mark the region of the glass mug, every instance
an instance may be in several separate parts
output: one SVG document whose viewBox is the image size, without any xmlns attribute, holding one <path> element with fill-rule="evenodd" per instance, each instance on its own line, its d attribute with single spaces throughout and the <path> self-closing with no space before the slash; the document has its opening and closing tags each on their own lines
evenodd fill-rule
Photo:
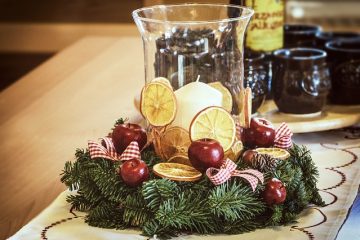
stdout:
<svg viewBox="0 0 360 240">
<path fill-rule="evenodd" d="M 269 65 L 265 58 L 266 58 L 265 54 L 248 50 L 245 53 L 244 65 L 245 67 L 245 74 L 244 83 L 246 87 L 250 87 L 252 90 L 252 113 L 255 113 L 264 102 L 266 98 L 268 91 L 268 87 L 269 77 L 268 73 L 269 69 Z"/>
<path fill-rule="evenodd" d="M 342 39 L 326 43 L 325 48 L 328 54 L 328 61 L 330 65 L 331 76 L 333 88 L 330 94 L 330 99 L 331 103 L 345 105 L 355 105 L 360 104 L 360 40 L 358 37 L 357 39 L 349 40 Z"/>
<path fill-rule="evenodd" d="M 246 28 L 253 13 L 252 9 L 233 5 L 219 4 L 181 4 L 177 5 L 160 5 L 138 9 L 133 12 L 133 17 L 142 37 L 144 50 L 145 78 L 148 83 L 156 77 L 164 77 L 170 80 L 172 87 L 176 90 L 198 79 L 198 75 L 201 82 L 209 83 L 220 81 L 230 92 L 233 99 L 233 105 L 232 114 L 239 114 L 238 104 L 240 87 L 243 82 L 244 67 L 243 62 L 243 41 Z"/>
<path fill-rule="evenodd" d="M 303 47 L 310 47 L 310 48 L 315 46 L 315 37 L 317 33 L 321 31 L 320 27 L 316 25 L 303 25 L 291 24 L 287 24 L 285 25 L 284 26 L 284 47 L 286 48 Z"/>
<path fill-rule="evenodd" d="M 322 110 L 326 103 L 327 98 L 331 85 L 329 70 L 326 63 L 326 52 L 322 50 L 309 48 L 294 48 L 290 49 L 281 49 L 274 52 L 274 70 L 272 88 L 274 100 L 280 112 L 291 114 L 319 114 Z"/>
<path fill-rule="evenodd" d="M 360 39 L 360 33 L 350 32 L 318 32 L 316 35 L 316 48 L 318 48 L 326 51 L 325 47 L 326 43 L 331 41 L 338 40 L 345 40 Z"/>
</svg>

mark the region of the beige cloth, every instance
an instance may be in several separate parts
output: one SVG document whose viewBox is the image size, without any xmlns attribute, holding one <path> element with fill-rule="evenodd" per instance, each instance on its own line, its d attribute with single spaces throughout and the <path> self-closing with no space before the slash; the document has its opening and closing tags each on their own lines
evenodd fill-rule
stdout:
<svg viewBox="0 0 360 240">
<path fill-rule="evenodd" d="M 321 194 L 327 206 L 321 208 L 315 206 L 311 206 L 302 212 L 297 223 L 274 228 L 263 229 L 240 235 L 221 235 L 203 236 L 195 235 L 178 237 L 177 239 L 220 239 L 270 239 L 274 240 L 289 239 L 295 240 L 308 239 L 335 239 L 336 235 L 345 219 L 348 211 L 352 204 L 356 196 L 360 181 L 360 146 L 359 129 L 353 131 L 345 130 L 330 131 L 319 133 L 299 134 L 294 137 L 295 142 L 299 144 L 305 144 L 312 152 L 313 158 L 319 168 L 320 176 L 318 186 L 321 190 Z M 84 223 L 83 218 L 84 214 L 80 212 L 75 212 L 79 217 L 75 218 L 75 216 L 69 212 L 70 206 L 65 202 L 66 196 L 71 192 L 65 191 L 47 208 L 40 214 L 13 236 L 10 240 L 20 240 L 25 239 L 29 240 L 36 239 L 62 240 L 83 239 L 148 239 L 140 235 L 140 231 L 135 229 L 123 230 L 113 230 L 91 227 Z M 360 240 L 360 232 L 358 229 L 358 235 Z"/>
</svg>

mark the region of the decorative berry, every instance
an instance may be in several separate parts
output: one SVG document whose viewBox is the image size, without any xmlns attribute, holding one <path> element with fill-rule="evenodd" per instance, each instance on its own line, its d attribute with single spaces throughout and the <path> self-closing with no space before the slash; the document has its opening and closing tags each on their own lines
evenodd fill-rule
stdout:
<svg viewBox="0 0 360 240">
<path fill-rule="evenodd" d="M 272 178 L 266 185 L 263 193 L 263 197 L 265 201 L 268 205 L 280 204 L 284 202 L 286 198 L 286 189 L 282 182 L 280 180 L 276 178 Z"/>
<path fill-rule="evenodd" d="M 268 120 L 261 118 L 251 118 L 250 128 L 247 128 L 243 129 L 243 132 L 241 136 L 242 139 L 241 139 L 244 144 L 244 146 L 251 148 L 260 147 L 268 147 L 273 146 L 275 138 L 275 129 L 272 124 Z"/>
<path fill-rule="evenodd" d="M 121 167 L 120 171 L 121 177 L 126 185 L 133 187 L 139 186 L 141 184 L 149 178 L 149 171 L 147 166 L 145 162 L 141 160 L 137 159 L 133 159 L 126 161 Z"/>
</svg>

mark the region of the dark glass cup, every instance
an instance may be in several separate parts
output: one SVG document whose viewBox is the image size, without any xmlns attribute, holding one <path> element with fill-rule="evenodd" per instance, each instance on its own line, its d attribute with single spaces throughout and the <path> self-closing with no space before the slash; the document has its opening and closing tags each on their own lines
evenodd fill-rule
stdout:
<svg viewBox="0 0 360 240">
<path fill-rule="evenodd" d="M 359 33 L 349 32 L 318 32 L 316 35 L 316 47 L 320 49 L 326 50 L 325 48 L 325 44 L 330 41 L 339 40 L 350 39 L 348 40 L 354 39 L 358 39 L 360 38 L 360 34 Z"/>
<path fill-rule="evenodd" d="M 264 103 L 266 96 L 268 92 L 268 64 L 265 57 L 265 54 L 257 52 L 250 51 L 246 50 L 244 56 L 244 83 L 245 87 L 250 87 L 252 91 L 252 113 L 255 113 L 260 106 Z"/>
<path fill-rule="evenodd" d="M 290 49 L 281 49 L 274 52 L 274 60 L 272 86 L 273 98 L 280 112 L 291 114 L 312 114 L 321 112 L 326 103 L 327 97 L 330 89 L 331 83 L 329 74 L 329 70 L 326 63 L 326 52 L 322 50 L 310 48 L 294 48 Z"/>
<path fill-rule="evenodd" d="M 321 27 L 314 25 L 301 25 L 289 24 L 285 24 L 284 27 L 284 48 L 306 47 L 310 47 L 310 48 L 315 46 L 315 37 L 317 33 L 321 31 Z"/>
<path fill-rule="evenodd" d="M 329 63 L 333 88 L 330 94 L 330 99 L 331 103 L 337 104 L 348 105 L 360 104 L 360 38 L 355 40 L 338 40 L 326 43 L 325 47 L 328 54 L 328 61 Z"/>
</svg>

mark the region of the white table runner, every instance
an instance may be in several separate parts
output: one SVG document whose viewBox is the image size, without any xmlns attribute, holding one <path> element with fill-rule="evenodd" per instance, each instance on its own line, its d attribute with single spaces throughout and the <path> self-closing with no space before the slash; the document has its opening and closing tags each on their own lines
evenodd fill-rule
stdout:
<svg viewBox="0 0 360 240">
<path fill-rule="evenodd" d="M 345 130 L 337 130 L 319 133 L 297 134 L 294 138 L 295 143 L 305 145 L 311 150 L 313 158 L 319 168 L 320 176 L 318 186 L 321 191 L 321 195 L 326 203 L 326 207 L 311 206 L 302 212 L 297 223 L 279 227 L 263 229 L 241 235 L 241 239 L 265 239 L 279 240 L 283 239 L 302 240 L 322 240 L 335 239 L 340 228 L 343 223 L 356 196 L 360 181 L 360 128 L 352 128 Z M 57 199 L 40 214 L 9 239 L 14 240 L 28 240 L 37 239 L 59 240 L 65 239 L 69 240 L 78 239 L 149 239 L 140 235 L 140 231 L 135 229 L 123 230 L 104 229 L 88 226 L 83 219 L 84 213 L 78 212 L 71 213 L 69 204 L 65 201 L 66 197 L 71 192 L 65 191 L 59 195 Z M 360 239 L 360 230 L 355 227 L 350 233 L 341 234 L 340 239 Z M 202 236 L 198 235 L 184 235 L 176 239 L 219 239 L 219 235 Z M 221 239 L 240 239 L 240 235 L 221 235 Z"/>
</svg>

